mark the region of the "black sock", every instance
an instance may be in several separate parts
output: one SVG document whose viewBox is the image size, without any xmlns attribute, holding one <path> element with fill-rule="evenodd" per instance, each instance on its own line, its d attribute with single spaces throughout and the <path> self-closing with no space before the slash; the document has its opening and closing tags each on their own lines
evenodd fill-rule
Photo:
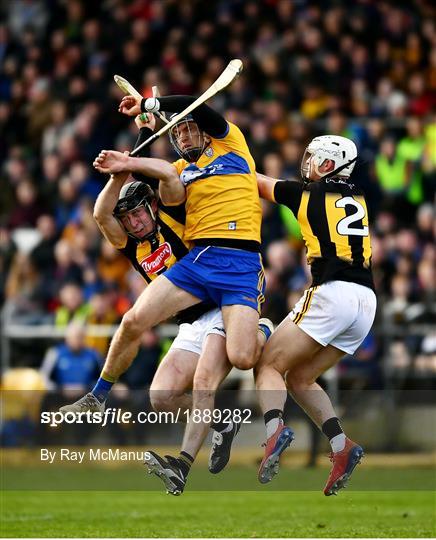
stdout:
<svg viewBox="0 0 436 540">
<path fill-rule="evenodd" d="M 230 422 L 215 422 L 211 423 L 211 428 L 216 431 L 218 432 L 222 432 L 229 427 Z"/>
<path fill-rule="evenodd" d="M 264 420 L 265 424 L 274 419 L 277 418 L 280 420 L 281 420 L 283 415 L 283 411 L 278 409 L 274 409 L 267 411 L 264 415 Z"/>
<path fill-rule="evenodd" d="M 344 433 L 339 421 L 338 417 L 333 417 L 324 422 L 322 426 L 322 431 L 326 436 L 329 440 L 333 439 L 334 437 L 343 433 Z"/>
<path fill-rule="evenodd" d="M 178 457 L 180 466 L 180 468 L 185 477 L 186 478 L 194 461 L 194 458 L 189 454 L 187 452 L 181 451 Z"/>
</svg>

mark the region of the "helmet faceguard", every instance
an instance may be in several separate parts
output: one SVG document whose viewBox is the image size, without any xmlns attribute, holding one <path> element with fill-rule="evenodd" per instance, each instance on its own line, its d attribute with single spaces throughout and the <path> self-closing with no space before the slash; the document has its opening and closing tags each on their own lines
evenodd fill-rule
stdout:
<svg viewBox="0 0 436 540">
<path fill-rule="evenodd" d="M 120 223 L 128 235 L 135 239 L 139 243 L 151 238 L 156 235 L 157 229 L 156 214 L 152 207 L 153 202 L 157 201 L 157 197 L 152 189 L 147 183 L 136 181 L 124 185 L 120 192 L 119 199 L 115 208 L 113 214 Z M 148 228 L 151 220 L 153 224 L 153 229 L 147 232 L 138 234 L 131 230 L 126 225 L 126 217 L 129 222 L 133 216 L 136 222 L 143 226 L 142 229 Z M 146 220 L 141 216 L 141 210 L 145 210 L 150 218 Z"/>
<path fill-rule="evenodd" d="M 190 163 L 194 163 L 200 158 L 208 144 L 208 141 L 205 133 L 201 131 L 191 115 L 189 114 L 174 125 L 169 134 L 171 144 L 179 156 Z"/>
<path fill-rule="evenodd" d="M 301 163 L 301 174 L 304 180 L 311 181 L 311 177 L 312 173 L 316 173 L 320 178 L 333 177 L 349 178 L 354 168 L 357 157 L 357 147 L 353 141 L 345 137 L 333 135 L 327 135 L 314 138 L 306 148 Z M 321 172 L 320 169 L 325 160 L 332 160 L 335 165 L 334 170 L 327 172 Z"/>
</svg>

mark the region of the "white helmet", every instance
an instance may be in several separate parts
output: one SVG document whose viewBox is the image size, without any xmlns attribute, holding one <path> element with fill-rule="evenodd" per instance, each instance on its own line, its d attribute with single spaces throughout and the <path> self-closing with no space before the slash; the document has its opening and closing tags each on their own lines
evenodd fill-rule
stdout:
<svg viewBox="0 0 436 540">
<path fill-rule="evenodd" d="M 309 172 L 309 167 L 313 166 L 316 173 L 322 177 L 332 177 L 337 176 L 347 178 L 352 174 L 357 158 L 357 147 L 353 141 L 345 137 L 334 135 L 325 135 L 314 138 L 307 147 L 303 156 L 301 164 L 301 173 L 304 178 L 308 178 Z M 335 170 L 325 173 L 320 173 L 319 168 L 326 159 L 334 161 L 335 165 Z"/>
</svg>

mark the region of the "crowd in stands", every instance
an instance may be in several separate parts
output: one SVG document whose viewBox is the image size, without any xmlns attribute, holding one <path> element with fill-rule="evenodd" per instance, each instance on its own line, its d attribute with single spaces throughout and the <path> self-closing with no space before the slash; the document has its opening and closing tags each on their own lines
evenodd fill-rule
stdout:
<svg viewBox="0 0 436 540">
<path fill-rule="evenodd" d="M 8 322 L 31 325 L 50 323 L 63 328 L 71 323 L 116 324 L 145 285 L 121 253 L 104 241 L 93 219 L 93 204 L 106 179 L 92 168 L 92 161 L 101 149 L 130 150 L 138 136 L 134 122 L 116 111 L 122 94 L 112 80 L 115 73 L 125 76 L 146 97 L 157 84 L 162 94 L 200 94 L 214 81 L 231 58 L 242 58 L 245 70 L 238 80 L 210 103 L 243 130 L 259 171 L 276 178 L 298 178 L 301 155 L 310 138 L 319 134 L 333 133 L 351 137 L 358 146 L 360 158 L 353 177 L 366 191 L 372 225 L 373 267 L 380 307 L 374 331 L 348 365 L 379 365 L 383 356 L 401 367 L 414 358 L 417 371 L 436 373 L 435 334 L 405 336 L 410 322 L 434 323 L 436 248 L 434 202 L 436 167 L 436 28 L 435 7 L 425 0 L 398 2 L 364 0 L 315 2 L 307 0 L 222 0 L 210 3 L 199 0 L 105 0 L 99 3 L 82 0 L 14 0 L 0 6 L 0 177 L 0 297 L 8 312 Z M 267 284 L 264 314 L 277 323 L 289 312 L 310 280 L 298 225 L 288 209 L 264 202 L 263 241 Z M 89 383 L 108 346 L 108 338 L 83 338 L 70 331 L 66 342 L 47 356 L 44 365 L 51 382 L 62 385 L 62 372 L 56 368 L 53 354 L 74 355 L 78 345 L 82 362 L 89 362 Z M 35 347 L 12 348 L 11 365 L 41 367 L 43 354 Z M 149 332 L 144 338 L 141 366 L 155 366 L 163 349 L 155 334 Z M 153 156 L 171 160 L 175 158 L 167 139 L 161 138 L 151 149 Z M 400 328 L 388 350 L 378 331 L 382 326 Z M 143 369 L 129 375 L 128 385 L 147 384 Z"/>
</svg>

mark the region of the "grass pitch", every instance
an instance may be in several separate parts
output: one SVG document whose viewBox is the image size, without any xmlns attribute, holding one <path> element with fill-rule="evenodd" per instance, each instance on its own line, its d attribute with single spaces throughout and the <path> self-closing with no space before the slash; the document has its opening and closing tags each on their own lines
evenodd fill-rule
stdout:
<svg viewBox="0 0 436 540">
<path fill-rule="evenodd" d="M 188 489 L 181 497 L 174 497 L 158 491 L 47 491 L 6 490 L 2 492 L 0 502 L 0 532 L 2 537 L 246 537 L 432 537 L 436 536 L 435 491 L 387 491 L 349 490 L 341 491 L 338 497 L 325 497 L 321 491 L 327 470 L 320 470 L 318 474 L 319 491 L 272 491 L 273 483 L 266 490 L 261 486 L 255 491 L 197 491 Z M 144 481 L 148 489 L 158 489 L 161 483 L 151 476 Z M 238 474 L 235 469 L 233 489 L 238 489 Z M 116 484 L 116 476 L 105 470 L 105 475 Z M 403 487 L 412 488 L 405 474 Z M 403 472 L 399 468 L 395 473 L 401 478 Z"/>
</svg>

